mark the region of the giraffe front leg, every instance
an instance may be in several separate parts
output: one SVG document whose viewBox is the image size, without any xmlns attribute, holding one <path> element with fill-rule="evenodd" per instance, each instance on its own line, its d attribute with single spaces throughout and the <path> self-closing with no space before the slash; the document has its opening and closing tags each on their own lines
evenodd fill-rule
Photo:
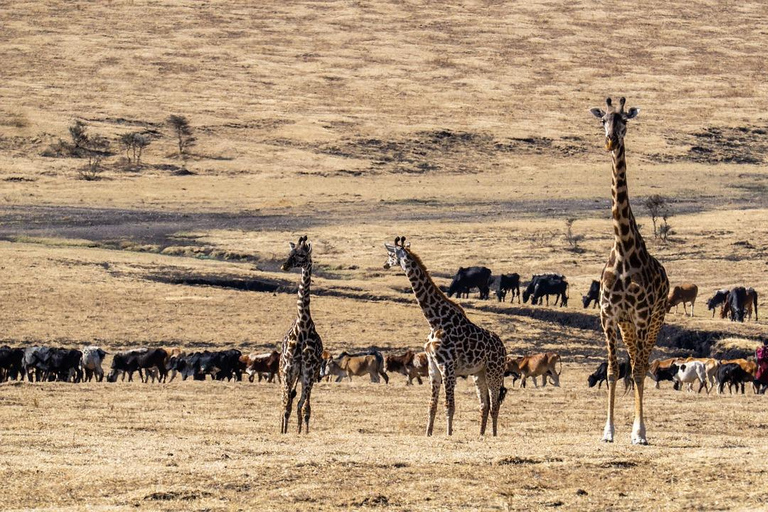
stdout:
<svg viewBox="0 0 768 512">
<path fill-rule="evenodd" d="M 455 410 L 455 392 L 456 378 L 454 365 L 451 361 L 450 363 L 445 363 L 441 369 L 445 390 L 445 401 L 447 428 L 447 435 L 451 437 L 453 428 L 453 418 Z"/>
<path fill-rule="evenodd" d="M 606 337 L 608 353 L 607 383 L 608 391 L 608 404 L 607 417 L 602 440 L 605 442 L 613 442 L 615 430 L 614 425 L 614 413 L 615 395 L 618 372 L 618 363 L 616 353 L 616 346 L 617 340 L 616 325 L 610 320 L 603 318 L 603 327 Z"/>
<path fill-rule="evenodd" d="M 430 357 L 429 364 L 429 378 L 431 389 L 431 396 L 428 421 L 426 433 L 427 436 L 432 436 L 435 417 L 439 398 L 440 388 L 442 384 L 442 377 L 434 361 Z"/>
<path fill-rule="evenodd" d="M 295 379 L 293 376 L 287 374 L 283 375 L 282 403 L 281 434 L 286 434 L 288 431 L 288 424 L 291 412 L 293 400 L 296 394 L 293 384 Z"/>
<path fill-rule="evenodd" d="M 485 372 L 473 376 L 473 377 L 480 405 L 481 418 L 480 431 L 481 436 L 485 434 L 490 406 L 490 401 L 488 385 Z"/>
</svg>

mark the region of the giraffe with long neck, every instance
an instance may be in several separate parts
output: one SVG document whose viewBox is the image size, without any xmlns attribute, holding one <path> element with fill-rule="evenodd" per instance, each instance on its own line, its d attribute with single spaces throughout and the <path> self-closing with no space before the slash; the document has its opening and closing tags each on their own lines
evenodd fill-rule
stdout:
<svg viewBox="0 0 768 512">
<path fill-rule="evenodd" d="M 301 269 L 301 279 L 298 291 L 297 306 L 297 317 L 283 340 L 280 360 L 279 373 L 282 380 L 282 401 L 283 411 L 281 423 L 281 433 L 287 433 L 293 400 L 296 395 L 296 388 L 300 378 L 303 391 L 297 405 L 298 433 L 302 433 L 302 424 L 306 425 L 305 432 L 309 434 L 309 424 L 311 412 L 310 400 L 312 388 L 315 381 L 319 380 L 323 349 L 321 338 L 317 333 L 310 312 L 310 290 L 312 270 L 312 244 L 307 242 L 307 236 L 299 238 L 298 244 L 290 243 L 291 253 L 281 267 L 285 272 L 297 267 Z"/>
<path fill-rule="evenodd" d="M 631 440 L 633 444 L 647 444 L 643 407 L 643 387 L 650 354 L 655 344 L 667 310 L 667 297 L 669 290 L 669 282 L 664 267 L 648 253 L 629 204 L 624 140 L 627 121 L 638 116 L 639 109 L 631 108 L 625 112 L 625 99 L 621 98 L 617 109 L 608 97 L 606 101 L 606 111 L 596 108 L 591 109 L 592 114 L 600 120 L 605 128 L 606 148 L 612 154 L 612 219 L 614 234 L 614 243 L 600 280 L 600 292 L 601 324 L 606 337 L 608 352 L 608 367 L 607 372 L 609 385 L 607 421 L 604 430 L 603 441 L 612 442 L 614 437 L 614 407 L 618 365 L 616 350 L 618 329 L 630 355 L 635 393 L 635 414 Z"/>
<path fill-rule="evenodd" d="M 506 354 L 504 344 L 496 334 L 472 323 L 459 305 L 451 301 L 435 284 L 419 257 L 410 250 L 410 244 L 405 245 L 405 237 L 396 237 L 394 245 L 385 244 L 388 254 L 387 268 L 399 266 L 404 271 L 410 282 L 418 303 L 431 329 L 425 348 L 429 365 L 429 377 L 432 391 L 426 435 L 432 436 L 441 385 L 445 387 L 445 403 L 448 435 L 452 435 L 455 406 L 454 392 L 457 376 L 472 376 L 480 404 L 481 419 L 480 434 L 485 434 L 489 412 L 492 420 L 492 433 L 496 437 L 500 406 L 506 393 L 503 383 Z"/>
</svg>

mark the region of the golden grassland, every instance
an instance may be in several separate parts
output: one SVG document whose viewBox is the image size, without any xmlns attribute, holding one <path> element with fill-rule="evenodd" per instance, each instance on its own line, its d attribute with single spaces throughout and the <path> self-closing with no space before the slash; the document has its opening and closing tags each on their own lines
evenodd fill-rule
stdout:
<svg viewBox="0 0 768 512">
<path fill-rule="evenodd" d="M 314 244 L 313 316 L 326 346 L 333 351 L 376 346 L 384 350 L 418 349 L 426 339 L 426 324 L 401 273 L 383 270 L 384 242 L 405 234 L 442 286 L 458 267 L 479 264 L 504 273 L 563 272 L 571 283 L 569 308 L 530 308 L 473 299 L 460 301 L 474 321 L 499 333 L 511 354 L 554 349 L 564 355 L 563 388 L 511 390 L 502 409 L 500 438 L 479 438 L 475 390 L 460 381 L 456 436 L 424 438 L 428 386 L 406 387 L 398 374 L 388 386 L 363 382 L 318 385 L 313 397 L 313 432 L 307 437 L 277 435 L 279 396 L 277 385 L 207 382 L 0 385 L 0 500 L 3 509 L 100 510 L 369 509 L 753 510 L 767 508 L 764 432 L 768 424 L 764 397 L 699 395 L 651 389 L 645 394 L 650 447 L 630 447 L 632 397 L 618 398 L 617 443 L 600 444 L 606 393 L 586 387 L 586 377 L 604 356 L 603 335 L 591 326 L 598 312 L 581 308 L 580 297 L 599 274 L 612 242 L 609 212 L 610 158 L 602 149 L 602 130 L 586 109 L 602 104 L 605 95 L 625 95 L 642 113 L 628 128 L 627 147 L 630 197 L 650 250 L 665 266 L 672 282 L 694 281 L 701 289 L 695 317 L 667 316 L 674 332 L 720 340 L 714 350 L 752 350 L 766 334 L 765 320 L 740 324 L 710 318 L 704 300 L 717 289 L 743 283 L 768 294 L 768 172 L 768 87 L 764 78 L 768 11 L 760 2 L 530 2 L 470 1 L 459 4 L 407 1 L 273 2 L 111 0 L 6 3 L 0 11 L 2 65 L 0 120 L 0 340 L 10 344 L 101 345 L 111 352 L 136 345 L 264 350 L 278 345 L 294 316 L 297 275 L 277 272 L 289 242 L 307 233 Z M 84 159 L 44 157 L 77 118 L 113 144 L 96 182 L 77 179 Z M 642 199 L 658 192 L 671 200 L 673 233 L 668 243 L 656 242 Z M 198 142 L 182 162 L 164 120 L 170 113 L 189 116 Z M 116 137 L 138 130 L 153 138 L 139 170 L 126 165 Z M 211 281 L 281 284 L 274 293 L 172 283 L 185 276 Z M 566 217 L 583 240 L 577 252 L 563 239 Z M 653 357 L 689 353 L 668 345 L 658 347 Z"/>
</svg>

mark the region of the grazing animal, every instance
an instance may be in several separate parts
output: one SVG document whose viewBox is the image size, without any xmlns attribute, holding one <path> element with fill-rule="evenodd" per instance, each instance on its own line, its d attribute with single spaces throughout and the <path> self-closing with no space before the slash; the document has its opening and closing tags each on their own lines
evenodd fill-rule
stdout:
<svg viewBox="0 0 768 512">
<path fill-rule="evenodd" d="M 542 377 L 542 387 L 546 387 L 547 377 L 551 378 L 554 386 L 559 387 L 559 376 L 562 370 L 562 363 L 559 355 L 553 352 L 549 352 L 514 358 L 511 356 L 507 356 L 505 375 L 513 375 L 513 387 L 516 380 L 515 375 L 519 375 L 521 379 L 521 388 L 526 387 L 526 381 L 529 377 L 533 379 L 534 386 L 538 388 L 537 377 Z M 560 363 L 560 371 L 556 371 L 556 363 Z"/>
<path fill-rule="evenodd" d="M 252 382 L 257 374 L 260 383 L 262 379 L 262 375 L 266 375 L 266 380 L 270 383 L 274 381 L 276 375 L 278 378 L 278 382 L 280 382 L 279 369 L 280 353 L 275 350 L 270 353 L 262 354 L 253 353 L 248 356 L 248 362 L 245 370 L 249 377 L 249 381 Z"/>
<path fill-rule="evenodd" d="M 326 374 L 338 376 L 336 380 L 338 382 L 346 375 L 351 382 L 353 376 L 369 375 L 371 382 L 378 383 L 380 375 L 388 385 L 389 378 L 384 369 L 384 359 L 381 353 L 377 350 L 372 350 L 367 353 L 350 354 L 343 352 L 335 358 L 330 360 L 325 368 Z M 321 373 L 321 377 L 326 376 Z"/>
<path fill-rule="evenodd" d="M 597 280 L 593 280 L 591 283 L 590 288 L 587 294 L 582 296 L 582 302 L 585 309 L 589 307 L 590 303 L 594 301 L 593 308 L 596 308 L 599 302 L 599 298 L 600 282 Z"/>
<path fill-rule="evenodd" d="M 717 291 L 711 298 L 707 300 L 707 304 L 708 310 L 712 310 L 712 317 L 714 318 L 717 306 L 721 306 L 721 318 L 725 318 L 726 313 L 726 308 L 729 291 L 730 290 L 724 289 Z"/>
<path fill-rule="evenodd" d="M 738 286 L 731 289 L 727 298 L 728 310 L 730 314 L 731 321 L 743 322 L 746 315 L 746 307 L 747 295 L 746 288 L 742 286 Z"/>
<path fill-rule="evenodd" d="M 308 435 L 311 412 L 311 393 L 314 383 L 319 379 L 323 353 L 322 339 L 316 331 L 310 310 L 310 290 L 312 270 L 312 244 L 307 241 L 307 236 L 301 236 L 296 244 L 289 242 L 290 252 L 288 257 L 281 267 L 284 272 L 296 268 L 301 268 L 301 281 L 298 289 L 297 310 L 297 317 L 283 339 L 281 351 L 279 374 L 282 381 L 282 406 L 281 433 L 287 433 L 293 400 L 296 395 L 296 389 L 300 380 L 302 388 L 302 393 L 297 405 L 298 433 L 302 433 L 302 420 Z"/>
<path fill-rule="evenodd" d="M 111 370 L 107 378 L 107 382 L 116 382 L 119 372 L 129 373 L 129 382 L 132 381 L 133 373 L 138 371 L 141 379 L 145 383 L 149 381 L 149 374 L 143 375 L 141 370 L 156 369 L 161 380 L 165 380 L 168 371 L 166 367 L 166 362 L 168 359 L 168 352 L 164 349 L 159 348 L 157 349 L 147 349 L 123 352 L 115 354 L 112 361 Z"/>
<path fill-rule="evenodd" d="M 496 437 L 500 406 L 507 391 L 503 384 L 506 350 L 502 341 L 495 333 L 477 326 L 468 319 L 463 309 L 447 297 L 433 281 L 421 259 L 405 243 L 405 237 L 396 237 L 394 245 L 384 244 L 389 257 L 383 268 L 399 267 L 404 271 L 410 282 L 416 298 L 431 329 L 425 348 L 429 366 L 430 383 L 432 391 L 426 435 L 432 435 L 441 385 L 445 388 L 445 403 L 448 435 L 452 435 L 455 406 L 454 390 L 457 376 L 467 376 L 472 375 L 480 402 L 481 416 L 480 434 L 484 436 L 489 412 L 492 419 L 492 432 Z"/>
<path fill-rule="evenodd" d="M 757 386 L 754 382 L 757 372 L 758 367 L 755 361 L 748 360 L 741 358 L 739 359 L 726 360 L 720 361 L 721 365 L 732 363 L 738 364 L 744 371 L 744 372 L 750 376 L 750 378 L 744 382 L 753 382 L 753 391 L 758 392 Z"/>
<path fill-rule="evenodd" d="M 723 362 L 717 372 L 718 394 L 724 394 L 724 385 L 729 384 L 729 393 L 733 393 L 733 386 L 735 386 L 737 394 L 741 386 L 741 393 L 745 394 L 745 382 L 753 382 L 754 375 L 746 371 L 740 364 L 731 362 Z"/>
<path fill-rule="evenodd" d="M 653 361 L 649 366 L 647 375 L 653 380 L 655 381 L 655 388 L 659 390 L 661 381 L 673 381 L 674 373 L 670 369 L 671 365 L 681 360 L 678 358 L 671 358 L 662 360 L 658 359 Z"/>
<path fill-rule="evenodd" d="M 561 307 L 566 307 L 568 298 L 567 294 L 568 286 L 568 282 L 564 280 L 553 280 L 546 278 L 540 278 L 536 282 L 532 296 L 531 303 L 535 305 L 539 303 L 542 297 L 546 297 L 547 303 L 548 305 L 548 298 L 551 294 L 556 296 L 554 305 L 556 305 L 559 298 Z"/>
<path fill-rule="evenodd" d="M 680 389 L 682 384 L 688 384 L 688 391 L 692 391 L 693 382 L 699 381 L 700 385 L 697 393 L 704 389 L 709 393 L 709 389 L 707 386 L 708 378 L 705 364 L 699 361 L 692 361 L 678 364 L 673 364 L 670 368 L 671 370 L 678 369 L 673 378 L 675 383 L 673 389 Z"/>
<path fill-rule="evenodd" d="M 18 348 L 11 348 L 7 346 L 0 347 L 0 381 L 23 379 L 24 373 L 23 360 L 24 362 L 24 349 Z"/>
<path fill-rule="evenodd" d="M 682 304 L 684 308 L 684 314 L 687 314 L 686 303 L 691 303 L 691 312 L 690 316 L 694 317 L 694 307 L 698 292 L 698 288 L 697 285 L 690 283 L 684 283 L 681 285 L 677 285 L 672 288 L 667 299 L 668 305 L 668 314 L 674 306 L 676 309 L 676 314 L 679 304 Z"/>
<path fill-rule="evenodd" d="M 475 266 L 473 267 L 460 267 L 454 277 L 448 290 L 448 297 L 455 295 L 460 299 L 463 292 L 469 297 L 469 290 L 476 286 L 480 293 L 480 299 L 487 299 L 489 296 L 491 277 L 492 271 L 486 267 Z"/>
<path fill-rule="evenodd" d="M 203 375 L 211 375 L 212 379 L 217 380 L 230 380 L 234 378 L 239 382 L 242 378 L 243 369 L 240 363 L 241 351 L 236 349 L 231 349 L 227 350 L 214 352 L 204 351 L 200 359 L 199 369 L 199 373 Z"/>
<path fill-rule="evenodd" d="M 423 383 L 421 376 L 428 376 L 428 365 L 424 364 L 417 366 L 419 363 L 418 359 L 422 356 L 426 359 L 426 352 L 415 353 L 409 349 L 405 353 L 399 354 L 388 354 L 384 356 L 384 371 L 388 373 L 390 372 L 399 373 L 407 377 L 406 385 L 412 385 L 415 378 L 421 386 Z"/>
<path fill-rule="evenodd" d="M 510 303 L 514 302 L 515 297 L 517 297 L 519 303 L 521 303 L 520 282 L 520 276 L 516 273 L 509 274 L 503 274 L 499 276 L 495 283 L 496 286 L 495 291 L 497 298 L 499 302 L 504 302 L 506 299 L 507 292 L 511 290 L 512 294 Z"/>
<path fill-rule="evenodd" d="M 647 444 L 643 410 L 644 379 L 648 368 L 648 360 L 664 321 L 669 290 L 669 282 L 664 267 L 649 254 L 638 228 L 629 203 L 624 140 L 626 132 L 627 121 L 636 117 L 640 111 L 635 107 L 624 112 L 625 98 L 620 99 L 619 108 L 614 108 L 609 97 L 606 101 L 607 112 L 597 108 L 591 109 L 592 114 L 600 120 L 605 130 L 606 149 L 612 154 L 612 211 L 614 243 L 601 276 L 600 317 L 608 349 L 608 383 L 609 389 L 607 418 L 602 440 L 608 442 L 614 442 L 614 413 L 615 391 L 618 366 L 616 351 L 619 329 L 630 357 L 635 385 L 635 415 L 631 439 L 632 444 Z"/>
<path fill-rule="evenodd" d="M 694 358 L 690 357 L 681 361 L 684 363 L 695 362 L 699 362 L 705 365 L 708 386 L 710 391 L 715 388 L 716 380 L 716 374 L 721 362 L 713 358 Z"/>
<path fill-rule="evenodd" d="M 53 380 L 78 382 L 82 380 L 82 372 L 80 368 L 80 362 L 82 354 L 79 350 L 59 348 L 41 347 L 30 347 L 25 349 L 22 364 L 23 372 L 31 382 L 33 372 L 37 381 L 48 381 Z"/>
<path fill-rule="evenodd" d="M 746 310 L 746 315 L 748 319 L 751 319 L 752 314 L 752 310 L 754 309 L 755 321 L 758 321 L 758 295 L 755 289 L 747 286 L 746 291 L 746 297 L 744 306 Z"/>
<path fill-rule="evenodd" d="M 623 380 L 625 395 L 629 390 L 633 389 L 634 384 L 631 375 L 631 365 L 629 360 L 620 361 L 618 379 Z M 588 383 L 590 388 L 597 385 L 599 390 L 603 382 L 607 382 L 607 372 L 608 362 L 602 362 L 598 367 L 596 371 L 588 377 Z"/>
<path fill-rule="evenodd" d="M 82 351 L 81 365 L 85 375 L 84 378 L 85 381 L 91 381 L 95 375 L 97 381 L 100 382 L 104 379 L 104 372 L 102 368 L 102 363 L 107 353 L 99 347 L 95 346 L 85 346 Z"/>
<path fill-rule="evenodd" d="M 555 273 L 546 273 L 542 274 L 534 274 L 522 294 L 523 303 L 527 303 L 529 299 L 534 295 L 539 281 L 544 280 L 548 283 L 547 288 L 556 287 L 559 282 L 565 281 L 565 276 Z M 561 294 L 557 293 L 554 304 L 556 306 Z M 548 305 L 549 294 L 543 294 Z M 533 305 L 537 302 L 532 301 Z M 541 297 L 540 295 L 537 299 Z"/>
</svg>

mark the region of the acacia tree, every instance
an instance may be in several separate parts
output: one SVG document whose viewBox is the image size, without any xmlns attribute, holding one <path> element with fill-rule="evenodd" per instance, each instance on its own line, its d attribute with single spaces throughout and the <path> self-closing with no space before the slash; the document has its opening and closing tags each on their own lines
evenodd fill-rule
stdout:
<svg viewBox="0 0 768 512">
<path fill-rule="evenodd" d="M 166 121 L 173 131 L 178 143 L 179 158 L 185 158 L 187 149 L 195 144 L 196 138 L 193 136 L 193 132 L 188 119 L 182 115 L 170 115 Z"/>
<path fill-rule="evenodd" d="M 143 151 L 151 142 L 150 138 L 140 133 L 136 132 L 122 135 L 120 138 L 120 142 L 126 151 L 126 156 L 129 162 L 133 161 L 136 165 L 140 165 L 140 161 Z"/>
<path fill-rule="evenodd" d="M 653 233 L 655 238 L 659 238 L 659 230 L 657 226 L 657 222 L 658 218 L 669 214 L 667 200 L 662 196 L 658 194 L 655 194 L 648 197 L 644 203 L 652 218 L 653 228 Z"/>
</svg>

